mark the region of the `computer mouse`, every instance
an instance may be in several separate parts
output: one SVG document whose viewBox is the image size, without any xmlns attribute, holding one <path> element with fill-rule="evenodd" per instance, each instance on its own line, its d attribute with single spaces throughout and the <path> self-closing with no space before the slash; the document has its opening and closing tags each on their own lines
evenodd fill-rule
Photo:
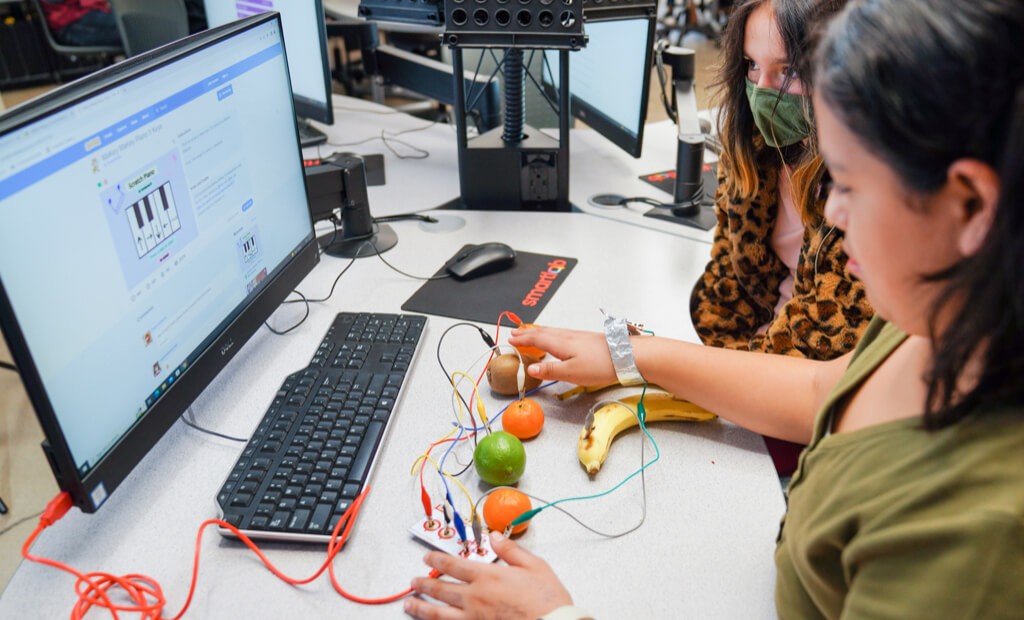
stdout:
<svg viewBox="0 0 1024 620">
<path fill-rule="evenodd" d="M 489 242 L 468 247 L 462 250 L 445 265 L 448 272 L 455 278 L 459 280 L 467 280 L 509 269 L 514 265 L 516 258 L 516 251 L 506 244 L 498 242 Z"/>
</svg>

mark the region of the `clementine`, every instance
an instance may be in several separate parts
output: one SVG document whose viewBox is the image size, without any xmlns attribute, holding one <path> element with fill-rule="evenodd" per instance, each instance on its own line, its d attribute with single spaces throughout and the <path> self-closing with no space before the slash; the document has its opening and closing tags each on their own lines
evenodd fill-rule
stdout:
<svg viewBox="0 0 1024 620">
<path fill-rule="evenodd" d="M 533 438 L 539 434 L 543 427 L 545 418 L 541 405 L 534 400 L 527 397 L 514 402 L 507 407 L 501 417 L 503 430 L 522 440 Z"/>
<path fill-rule="evenodd" d="M 489 529 L 503 532 L 512 521 L 524 513 L 532 509 L 532 504 L 528 496 L 518 490 L 507 488 L 503 488 L 495 491 L 486 498 L 483 510 L 484 520 Z M 518 534 L 524 531 L 529 525 L 529 521 L 516 525 L 512 530 L 511 534 Z"/>
</svg>

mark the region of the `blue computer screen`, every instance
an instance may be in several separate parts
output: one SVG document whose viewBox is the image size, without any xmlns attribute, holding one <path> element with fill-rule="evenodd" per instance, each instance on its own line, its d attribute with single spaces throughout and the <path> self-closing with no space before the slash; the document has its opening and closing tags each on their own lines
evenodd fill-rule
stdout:
<svg viewBox="0 0 1024 620">
<path fill-rule="evenodd" d="M 0 134 L 0 280 L 80 475 L 93 468 L 174 385 L 211 343 L 312 236 L 279 21 L 266 20 L 256 26 L 94 92 L 32 122 Z"/>
</svg>

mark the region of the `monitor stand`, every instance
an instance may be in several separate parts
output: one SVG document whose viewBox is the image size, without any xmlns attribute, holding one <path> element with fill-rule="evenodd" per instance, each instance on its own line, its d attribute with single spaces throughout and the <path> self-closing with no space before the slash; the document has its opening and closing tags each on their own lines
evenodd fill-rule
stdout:
<svg viewBox="0 0 1024 620">
<path fill-rule="evenodd" d="M 301 146 L 306 147 L 313 146 L 327 142 L 327 136 L 310 124 L 309 120 L 299 117 L 297 123 Z"/>
<path fill-rule="evenodd" d="M 318 236 L 318 242 L 323 252 L 329 255 L 342 258 L 359 258 L 381 254 L 394 247 L 398 243 L 398 238 L 393 228 L 384 223 L 376 226 L 372 234 L 357 236 L 353 238 L 344 238 L 342 234 L 328 233 Z"/>
</svg>

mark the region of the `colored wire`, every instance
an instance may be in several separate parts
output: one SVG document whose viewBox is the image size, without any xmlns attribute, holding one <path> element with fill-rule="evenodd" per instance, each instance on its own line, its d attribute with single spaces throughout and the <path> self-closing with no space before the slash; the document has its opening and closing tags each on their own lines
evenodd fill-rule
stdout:
<svg viewBox="0 0 1024 620">
<path fill-rule="evenodd" d="M 439 338 L 436 353 L 436 357 L 439 365 L 447 380 L 451 383 L 450 374 L 447 370 L 441 358 L 441 350 L 444 340 L 451 331 L 457 327 L 464 326 L 468 326 L 477 329 L 485 343 L 489 347 L 493 346 L 494 342 L 484 330 L 475 324 L 467 322 L 460 322 L 450 326 L 443 332 Z M 468 409 L 471 422 L 475 427 L 476 423 L 473 417 L 472 409 L 462 396 L 461 393 L 456 392 Z"/>
<path fill-rule="evenodd" d="M 537 514 L 547 508 L 566 502 L 600 498 L 615 491 L 636 476 L 641 474 L 650 466 L 660 460 L 660 450 L 656 442 L 647 429 L 645 422 L 645 411 L 643 405 L 643 397 L 646 392 L 647 384 L 644 385 L 640 400 L 636 411 L 619 401 L 607 401 L 611 402 L 617 402 L 631 411 L 637 418 L 641 429 L 653 445 L 656 453 L 654 458 L 649 462 L 644 464 L 637 470 L 609 489 L 600 493 L 584 496 L 559 499 L 524 513 L 512 521 L 511 526 L 518 525 L 533 518 Z"/>
<path fill-rule="evenodd" d="M 533 389 L 526 392 L 524 396 L 529 396 L 547 388 L 557 384 L 559 381 L 553 381 L 546 384 L 543 384 Z M 491 418 L 491 422 L 498 420 L 507 409 L 510 406 L 517 401 L 512 401 L 504 406 L 496 415 Z M 480 426 L 481 427 L 465 427 L 465 431 L 476 432 L 484 430 L 484 427 Z"/>
<path fill-rule="evenodd" d="M 475 507 L 472 497 L 467 488 L 454 476 L 447 472 L 443 472 L 437 462 L 431 457 L 427 455 L 422 455 L 416 460 L 411 471 L 415 471 L 417 464 L 423 462 L 424 466 L 427 459 L 433 465 L 439 473 L 456 483 L 463 493 L 466 499 L 471 512 Z M 420 467 L 419 472 L 421 488 L 424 486 L 422 474 L 424 468 Z"/>
<path fill-rule="evenodd" d="M 83 573 L 58 561 L 33 555 L 29 550 L 42 531 L 61 518 L 73 506 L 68 492 L 61 492 L 54 498 L 43 512 L 38 525 L 22 546 L 22 554 L 25 559 L 70 573 L 77 578 L 75 588 L 79 598 L 71 613 L 72 620 L 81 620 L 94 607 L 107 609 L 115 620 L 119 617 L 118 612 L 128 612 L 146 620 L 160 620 L 166 602 L 161 586 L 149 576 L 134 574 L 116 576 L 101 572 Z M 356 596 L 344 590 L 337 580 L 333 561 L 349 537 L 363 503 L 370 490 L 368 485 L 341 517 L 332 532 L 325 561 L 310 577 L 302 579 L 289 577 L 278 569 L 249 537 L 232 525 L 218 519 L 211 519 L 202 523 L 197 533 L 191 582 L 186 600 L 182 608 L 171 620 L 179 620 L 189 609 L 194 596 L 197 583 L 203 534 L 208 526 L 216 525 L 230 531 L 257 555 L 270 572 L 290 585 L 303 585 L 314 581 L 327 571 L 333 588 L 345 598 L 361 604 L 383 604 L 393 602 L 411 594 L 412 589 L 408 588 L 396 594 L 378 598 Z M 114 604 L 107 592 L 116 587 L 124 591 L 133 604 Z M 432 570 L 431 576 L 437 576 Z"/>
</svg>

